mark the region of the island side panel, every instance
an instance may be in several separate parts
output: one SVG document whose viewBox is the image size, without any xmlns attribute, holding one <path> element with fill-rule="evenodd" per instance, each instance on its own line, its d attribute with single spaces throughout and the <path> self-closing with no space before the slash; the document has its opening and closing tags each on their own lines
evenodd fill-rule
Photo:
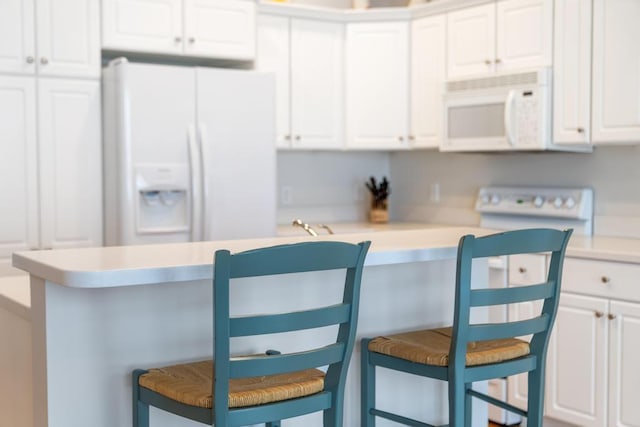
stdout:
<svg viewBox="0 0 640 427">
<path fill-rule="evenodd" d="M 131 425 L 130 371 L 137 367 L 150 367 L 205 358 L 212 354 L 211 309 L 211 284 L 209 280 L 97 289 L 71 288 L 36 279 L 32 283 L 34 366 L 35 427 L 109 427 Z M 453 309 L 455 260 L 447 260 L 366 267 L 364 271 L 358 337 L 402 331 L 418 327 L 431 327 L 450 324 Z M 446 421 L 446 387 L 440 382 L 407 377 L 403 374 L 381 373 L 379 399 L 390 409 L 396 409 L 431 422 Z M 265 291 L 265 287 L 249 281 L 233 294 L 234 302 L 241 303 L 238 313 L 255 310 L 266 301 L 275 310 L 292 302 L 305 305 L 318 301 L 334 303 L 340 288 L 326 287 L 315 293 L 307 292 L 298 277 L 280 281 L 278 289 Z M 351 361 L 345 404 L 345 426 L 359 426 L 359 343 Z M 234 349 L 238 352 L 256 352 L 271 348 L 285 349 L 308 344 L 290 336 L 271 336 L 237 342 Z M 150 414 L 154 427 L 192 427 L 201 426 L 153 409 Z M 285 427 L 321 426 L 321 415 L 315 414 L 285 421 Z M 476 426 L 486 424 L 486 407 L 476 404 Z M 325 272 L 312 279 L 330 283 L 337 272 Z M 335 331 L 318 331 L 317 340 L 329 340 Z M 481 285 L 486 286 L 486 262 L 479 275 Z M 380 421 L 380 427 L 393 425 Z"/>
</svg>

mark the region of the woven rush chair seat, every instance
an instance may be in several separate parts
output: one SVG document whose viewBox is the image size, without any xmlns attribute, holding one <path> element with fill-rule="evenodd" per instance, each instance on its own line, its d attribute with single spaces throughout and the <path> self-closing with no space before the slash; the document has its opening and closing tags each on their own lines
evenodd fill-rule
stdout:
<svg viewBox="0 0 640 427">
<path fill-rule="evenodd" d="M 249 378 L 231 379 L 229 385 L 229 408 L 235 408 L 259 405 L 307 396 L 320 392 L 324 387 L 324 372 L 317 369 L 309 369 L 298 372 Z M 148 373 L 141 375 L 139 381 L 140 386 L 182 403 L 203 408 L 212 408 L 213 397 L 212 392 L 213 364 L 211 360 L 195 362 L 151 369 Z"/>
<path fill-rule="evenodd" d="M 451 343 L 452 327 L 414 331 L 386 336 L 382 336 L 372 339 L 368 345 L 369 351 L 383 354 L 422 364 L 446 367 L 449 363 L 449 354 Z M 466 366 L 475 366 L 502 362 L 528 355 L 530 351 L 528 342 L 514 338 L 509 338 L 485 341 L 476 341 L 467 344 Z"/>
</svg>

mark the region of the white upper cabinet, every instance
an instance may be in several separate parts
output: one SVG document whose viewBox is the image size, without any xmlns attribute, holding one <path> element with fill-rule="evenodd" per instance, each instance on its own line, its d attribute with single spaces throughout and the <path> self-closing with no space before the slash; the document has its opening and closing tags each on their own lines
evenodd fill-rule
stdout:
<svg viewBox="0 0 640 427">
<path fill-rule="evenodd" d="M 99 11 L 99 0 L 41 0 L 34 3 L 34 0 L 3 0 L 0 4 L 0 71 L 33 74 L 37 71 L 40 75 L 68 77 L 85 77 L 98 78 L 100 74 Z"/>
<path fill-rule="evenodd" d="M 0 72 L 35 73 L 35 58 L 36 54 L 35 47 L 34 14 L 34 7 L 33 0 L 2 0 L 0 3 Z"/>
<path fill-rule="evenodd" d="M 409 22 L 372 22 L 370 23 L 347 23 L 346 81 L 347 95 L 347 147 L 354 149 L 408 149 L 409 71 Z"/>
<path fill-rule="evenodd" d="M 102 244 L 102 177 L 100 107 L 100 83 L 96 81 L 88 81 L 56 79 L 39 79 L 38 86 L 39 95 L 38 110 L 39 119 L 40 211 L 40 222 L 41 244 L 43 248 L 60 248 L 84 246 L 98 246 Z"/>
<path fill-rule="evenodd" d="M 255 56 L 255 3 L 249 1 L 227 0 L 184 0 L 185 25 L 184 32 L 185 38 L 184 53 L 193 56 L 205 56 L 243 60 L 252 60 Z"/>
<path fill-rule="evenodd" d="M 248 0 L 103 0 L 102 5 L 103 14 L 102 19 L 103 36 L 102 45 L 104 49 L 167 54 L 182 54 L 190 56 L 219 58 L 239 60 L 252 60 L 255 55 L 255 3 Z"/>
<path fill-rule="evenodd" d="M 640 2 L 636 0 L 594 0 L 593 55 L 593 88 L 592 137 L 594 143 L 640 142 L 640 42 Z"/>
<path fill-rule="evenodd" d="M 0 205 L 0 261 L 7 262 L 13 251 L 34 249 L 39 246 L 38 229 L 38 166 L 37 159 L 35 79 L 27 77 L 7 76 L 0 75 L 0 146 L 0 169 L 4 178 L 0 181 L 0 191 L 4 200 Z"/>
<path fill-rule="evenodd" d="M 106 49 L 120 49 L 136 51 L 178 54 L 182 52 L 182 40 L 183 36 L 182 25 L 182 0 L 102 0 L 102 47 Z"/>
<path fill-rule="evenodd" d="M 344 92 L 344 25 L 340 23 L 265 15 L 261 15 L 258 22 L 258 48 L 256 66 L 257 70 L 274 72 L 276 76 L 277 142 L 278 148 L 309 149 L 342 149 L 344 139 L 344 110 L 343 106 Z"/>
<path fill-rule="evenodd" d="M 552 58 L 553 4 L 552 0 L 506 0 L 448 13 L 448 78 L 453 79 L 484 75 L 520 69 L 550 66 Z"/>
<path fill-rule="evenodd" d="M 480 75 L 494 72 L 496 55 L 495 46 L 495 4 L 491 3 L 486 5 L 478 6 L 449 13 L 447 26 L 448 38 L 448 75 L 450 79 L 463 77 L 471 75 Z"/>
<path fill-rule="evenodd" d="M 496 39 L 496 55 L 495 62 L 497 71 L 507 71 L 519 69 L 552 66 L 553 18 L 553 0 L 508 0 L 497 2 Z"/>
<path fill-rule="evenodd" d="M 446 68 L 446 16 L 441 15 L 416 20 L 412 22 L 411 37 L 411 118 L 409 139 L 412 147 L 417 148 L 438 148 L 442 137 L 443 96 Z"/>
<path fill-rule="evenodd" d="M 591 0 L 564 0 L 555 3 L 554 42 L 554 62 L 553 75 L 554 93 L 553 110 L 554 114 L 553 131 L 554 142 L 565 144 L 575 143 L 582 144 L 590 142 L 591 104 L 591 56 L 592 4 Z"/>
</svg>

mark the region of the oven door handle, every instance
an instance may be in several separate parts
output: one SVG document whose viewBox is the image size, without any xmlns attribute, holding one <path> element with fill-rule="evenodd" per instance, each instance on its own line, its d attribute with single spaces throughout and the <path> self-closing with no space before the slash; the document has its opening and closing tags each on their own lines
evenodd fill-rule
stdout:
<svg viewBox="0 0 640 427">
<path fill-rule="evenodd" d="M 516 110 L 514 107 L 514 103 L 516 95 L 516 90 L 509 90 L 505 104 L 504 123 L 507 142 L 512 146 L 516 146 L 516 142 L 514 136 L 513 124 L 514 122 L 514 115 L 516 114 Z"/>
</svg>

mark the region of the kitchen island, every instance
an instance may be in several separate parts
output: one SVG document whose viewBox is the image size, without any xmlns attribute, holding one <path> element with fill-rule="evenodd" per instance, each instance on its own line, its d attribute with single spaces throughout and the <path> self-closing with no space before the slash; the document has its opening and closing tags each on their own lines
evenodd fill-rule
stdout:
<svg viewBox="0 0 640 427">
<path fill-rule="evenodd" d="M 355 242 L 372 240 L 363 275 L 358 337 L 397 332 L 420 327 L 434 327 L 452 323 L 456 249 L 460 236 L 467 234 L 489 234 L 487 229 L 454 227 L 446 228 L 308 237 L 297 237 L 158 245 L 58 250 L 15 253 L 13 259 L 14 266 L 30 273 L 33 358 L 34 427 L 125 427 L 131 424 L 130 372 L 133 368 L 157 366 L 206 358 L 212 354 L 211 287 L 213 252 L 223 248 L 236 252 L 253 248 L 318 239 Z M 446 387 L 444 383 L 381 371 L 379 376 L 381 407 L 436 423 L 446 422 Z M 321 294 L 297 293 L 292 279 L 279 281 L 276 289 L 266 293 L 249 280 L 231 296 L 238 314 L 264 309 L 265 301 L 274 308 L 292 300 L 302 306 L 319 301 L 332 301 L 332 288 L 326 288 Z M 351 362 L 346 392 L 345 426 L 359 426 L 359 350 L 357 346 Z M 305 347 L 305 343 L 287 336 L 268 336 L 237 342 L 233 350 L 238 353 L 255 353 L 271 348 L 287 350 Z M 153 427 L 198 426 L 152 408 L 151 418 Z M 320 413 L 285 421 L 286 427 L 322 425 Z M 479 287 L 487 285 L 487 263 L 479 261 L 475 273 Z M 474 416 L 474 426 L 486 425 L 486 406 L 478 402 Z M 308 280 L 326 279 L 337 272 L 323 272 Z M 318 331 L 317 339 L 334 331 Z M 392 425 L 381 420 L 379 426 Z"/>
</svg>

